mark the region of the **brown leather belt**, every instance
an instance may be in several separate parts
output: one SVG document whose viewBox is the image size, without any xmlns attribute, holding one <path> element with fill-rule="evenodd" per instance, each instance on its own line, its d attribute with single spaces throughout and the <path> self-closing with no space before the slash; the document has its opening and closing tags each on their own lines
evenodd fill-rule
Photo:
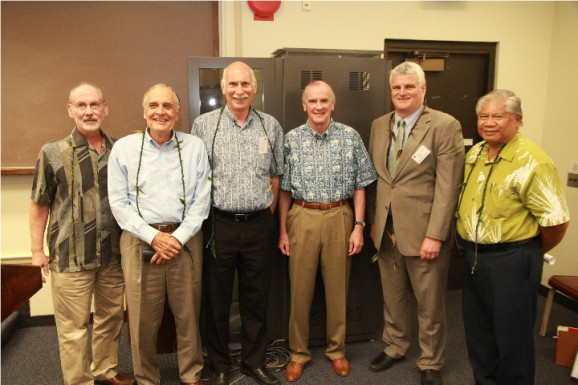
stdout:
<svg viewBox="0 0 578 385">
<path fill-rule="evenodd" d="M 295 199 L 297 200 L 294 200 L 294 204 L 307 208 L 314 209 L 322 210 L 326 210 L 341 206 L 347 205 L 349 203 L 348 200 L 342 200 L 337 202 L 327 203 L 318 203 L 306 202 L 299 200 Z"/>
<path fill-rule="evenodd" d="M 171 233 L 175 231 L 180 225 L 180 223 L 159 223 L 157 224 L 148 224 L 152 227 L 161 232 L 166 233 Z"/>
</svg>

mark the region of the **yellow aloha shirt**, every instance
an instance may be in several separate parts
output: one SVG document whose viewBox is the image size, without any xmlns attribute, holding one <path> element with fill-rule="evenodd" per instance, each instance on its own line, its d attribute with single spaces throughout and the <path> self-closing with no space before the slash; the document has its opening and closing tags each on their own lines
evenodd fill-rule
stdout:
<svg viewBox="0 0 578 385">
<path fill-rule="evenodd" d="M 539 234 L 539 227 L 555 226 L 569 221 L 569 213 L 561 180 L 555 166 L 549 157 L 542 149 L 519 133 L 505 146 L 494 162 L 488 161 L 488 147 L 483 140 L 470 149 L 466 155 L 464 179 L 464 184 L 459 202 L 457 218 L 457 231 L 464 240 L 486 244 L 512 242 L 531 238 Z M 482 199 L 485 190 L 485 201 L 482 208 Z"/>
</svg>

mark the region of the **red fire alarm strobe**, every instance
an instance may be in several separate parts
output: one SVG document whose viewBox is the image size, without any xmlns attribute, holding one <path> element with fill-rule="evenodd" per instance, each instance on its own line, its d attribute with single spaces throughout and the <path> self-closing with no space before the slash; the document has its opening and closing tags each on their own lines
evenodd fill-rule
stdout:
<svg viewBox="0 0 578 385">
<path fill-rule="evenodd" d="M 274 14 L 279 8 L 282 1 L 247 1 L 250 7 L 254 14 L 254 20 L 265 21 L 274 21 Z"/>
</svg>

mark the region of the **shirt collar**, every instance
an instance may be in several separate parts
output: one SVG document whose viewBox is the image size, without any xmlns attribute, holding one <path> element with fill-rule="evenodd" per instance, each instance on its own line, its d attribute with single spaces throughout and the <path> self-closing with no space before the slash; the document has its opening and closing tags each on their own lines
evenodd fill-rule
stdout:
<svg viewBox="0 0 578 385">
<path fill-rule="evenodd" d="M 326 130 L 323 134 L 320 134 L 315 131 L 310 124 L 309 120 L 306 121 L 305 126 L 307 127 L 308 131 L 314 138 L 319 139 L 324 139 L 330 137 L 333 130 L 332 128 L 334 124 L 333 118 L 330 118 L 330 121 L 328 126 Z"/>
<path fill-rule="evenodd" d="M 147 141 L 151 143 L 157 147 L 159 147 L 157 143 L 154 141 L 150 135 L 149 130 L 150 130 L 149 127 L 146 127 L 145 132 L 146 137 Z M 163 146 L 172 142 L 173 142 L 176 136 L 176 131 L 177 130 L 173 129 L 171 139 L 163 144 Z"/>
<path fill-rule="evenodd" d="M 74 126 L 71 136 L 73 140 L 73 147 L 90 147 L 88 142 L 82 133 Z M 100 133 L 103 139 L 102 144 L 103 149 L 112 148 L 112 143 L 106 134 L 100 129 Z"/>
<path fill-rule="evenodd" d="M 406 133 L 407 132 L 413 128 L 421 115 L 425 107 L 426 106 L 421 106 L 421 107 L 403 119 L 405 120 L 406 126 L 405 124 L 406 129 Z M 402 118 L 395 113 L 394 114 L 394 120 L 392 128 L 393 128 L 394 132 L 397 132 L 397 127 L 398 123 Z"/>
<path fill-rule="evenodd" d="M 227 104 L 224 109 L 224 115 L 228 117 L 234 124 L 238 125 L 237 120 L 233 113 L 232 113 L 229 108 Z M 251 121 L 252 121 L 254 113 L 254 109 L 251 105 L 247 119 L 245 123 L 244 127 L 248 126 Z"/>
<path fill-rule="evenodd" d="M 520 141 L 522 140 L 522 136 L 519 130 L 509 142 L 505 144 L 502 150 L 499 155 L 499 157 L 510 162 L 513 161 L 515 155 Z"/>
</svg>

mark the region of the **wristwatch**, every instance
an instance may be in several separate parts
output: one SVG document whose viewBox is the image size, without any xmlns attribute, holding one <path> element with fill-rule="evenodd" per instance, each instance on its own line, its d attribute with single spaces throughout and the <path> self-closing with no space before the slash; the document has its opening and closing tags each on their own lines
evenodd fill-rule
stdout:
<svg viewBox="0 0 578 385">
<path fill-rule="evenodd" d="M 365 221 L 355 221 L 355 225 L 361 225 L 363 227 L 367 226 L 366 225 Z"/>
</svg>

